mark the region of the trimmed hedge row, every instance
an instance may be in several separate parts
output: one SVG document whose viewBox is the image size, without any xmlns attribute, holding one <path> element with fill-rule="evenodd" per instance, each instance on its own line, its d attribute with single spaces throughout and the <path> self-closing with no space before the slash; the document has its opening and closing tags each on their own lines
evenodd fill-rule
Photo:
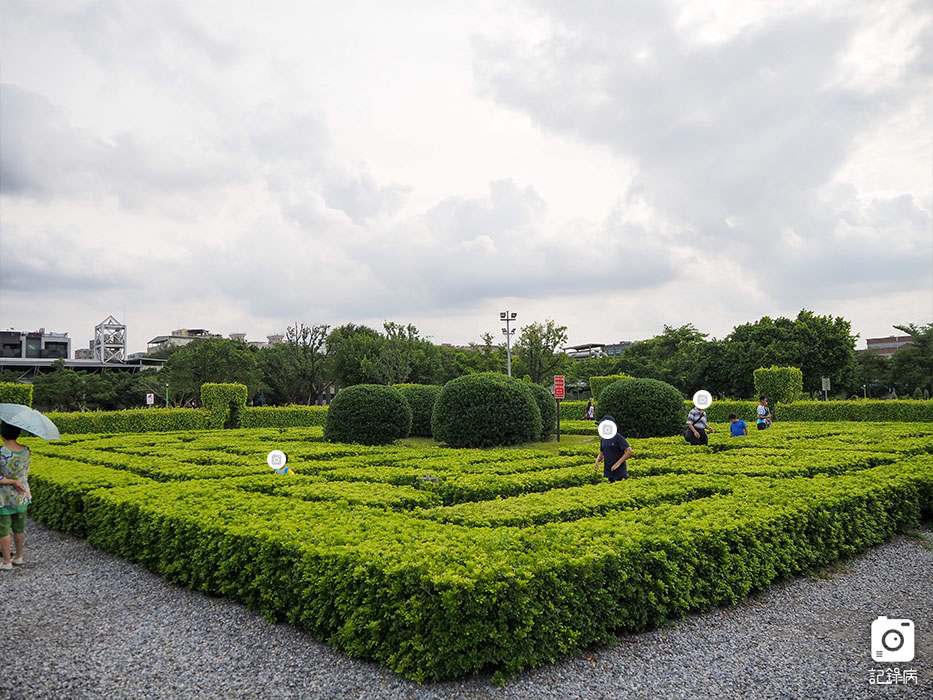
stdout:
<svg viewBox="0 0 933 700">
<path fill-rule="evenodd" d="M 836 421 L 905 422 L 933 422 L 933 400 L 862 400 L 805 401 L 796 401 L 792 404 L 770 405 L 777 422 L 832 422 Z M 759 402 L 751 401 L 714 400 L 707 412 L 710 420 L 716 422 L 727 422 L 729 414 L 733 413 L 747 422 L 754 422 L 757 417 L 756 410 Z M 691 407 L 693 402 L 685 402 Z"/>
<path fill-rule="evenodd" d="M 248 394 L 246 385 L 235 383 L 203 383 L 200 388 L 201 406 L 210 413 L 209 423 L 211 428 L 234 428 L 239 427 L 242 413 L 245 411 Z"/>
<path fill-rule="evenodd" d="M 242 412 L 239 427 L 244 428 L 276 428 L 324 426 L 326 421 L 328 407 L 324 406 L 289 405 L 289 406 L 246 407 Z"/>
<path fill-rule="evenodd" d="M 33 384 L 13 382 L 0 382 L 0 403 L 14 403 L 24 405 L 31 407 L 33 400 Z"/>
<path fill-rule="evenodd" d="M 861 552 L 933 512 L 933 456 L 923 455 L 895 464 L 833 477 L 770 479 L 723 475 L 713 485 L 718 495 L 627 510 L 613 508 L 597 516 L 527 527 L 469 527 L 434 522 L 391 511 L 246 492 L 213 480 L 179 483 L 87 486 L 36 473 L 36 500 L 45 499 L 54 480 L 59 489 L 78 492 L 90 543 L 148 567 L 171 581 L 204 592 L 232 597 L 270 618 L 300 624 L 316 636 L 354 656 L 370 657 L 417 681 L 434 681 L 490 669 L 500 678 L 597 643 L 610 643 L 617 632 L 642 630 L 693 611 L 734 603 L 775 580 Z"/>
<path fill-rule="evenodd" d="M 599 376 L 589 377 L 590 392 L 594 402 L 598 401 L 601 394 L 604 389 L 615 382 L 621 380 L 634 379 L 629 375 L 621 373 L 616 375 Z"/>
<path fill-rule="evenodd" d="M 196 430 L 204 430 L 209 428 L 209 413 L 202 409 L 176 408 L 151 408 L 114 411 L 66 412 L 51 412 L 46 414 L 55 424 L 62 434 L 101 433 L 133 433 Z"/>
</svg>

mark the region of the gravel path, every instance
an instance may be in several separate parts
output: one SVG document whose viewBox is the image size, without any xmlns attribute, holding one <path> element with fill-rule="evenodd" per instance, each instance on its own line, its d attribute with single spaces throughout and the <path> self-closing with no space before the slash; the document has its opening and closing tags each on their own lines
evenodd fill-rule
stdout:
<svg viewBox="0 0 933 700">
<path fill-rule="evenodd" d="M 613 646 L 598 648 L 518 676 L 502 688 L 493 686 L 488 675 L 422 687 L 370 662 L 350 659 L 288 625 L 272 625 L 235 602 L 213 598 L 165 583 L 151 572 L 88 546 L 83 540 L 58 533 L 30 520 L 27 538 L 27 564 L 11 572 L 0 572 L 5 672 L 0 677 L 0 698 L 31 700 L 225 698 L 510 698 L 717 698 L 933 698 L 933 530 L 929 525 L 914 537 L 900 536 L 854 560 L 831 567 L 818 575 L 780 583 L 733 608 L 718 609 L 645 634 L 624 636 Z M 912 618 L 916 626 L 916 656 L 910 664 L 875 664 L 870 657 L 870 624 L 878 615 Z M 917 669 L 918 685 L 871 686 L 869 680 L 871 668 Z"/>
</svg>

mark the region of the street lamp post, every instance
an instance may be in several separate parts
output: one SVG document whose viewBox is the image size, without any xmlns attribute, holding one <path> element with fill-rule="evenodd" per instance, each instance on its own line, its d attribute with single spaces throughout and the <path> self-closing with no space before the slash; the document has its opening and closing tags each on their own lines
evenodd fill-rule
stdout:
<svg viewBox="0 0 933 700">
<path fill-rule="evenodd" d="M 511 351 L 510 347 L 511 343 L 511 337 L 514 333 L 515 329 L 510 327 L 510 323 L 516 320 L 517 316 L 518 315 L 514 312 L 505 311 L 500 313 L 500 320 L 505 322 L 506 327 L 501 330 L 506 337 L 507 343 L 507 367 L 508 375 L 511 379 Z"/>
</svg>

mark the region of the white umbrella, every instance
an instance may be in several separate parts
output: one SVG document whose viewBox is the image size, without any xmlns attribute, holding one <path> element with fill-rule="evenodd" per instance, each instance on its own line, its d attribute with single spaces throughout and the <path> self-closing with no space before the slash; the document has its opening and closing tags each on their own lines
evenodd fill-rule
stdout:
<svg viewBox="0 0 933 700">
<path fill-rule="evenodd" d="M 9 403 L 0 403 L 0 420 L 6 423 L 20 428 L 46 440 L 61 440 L 59 430 L 51 420 L 43 414 L 27 406 Z"/>
</svg>

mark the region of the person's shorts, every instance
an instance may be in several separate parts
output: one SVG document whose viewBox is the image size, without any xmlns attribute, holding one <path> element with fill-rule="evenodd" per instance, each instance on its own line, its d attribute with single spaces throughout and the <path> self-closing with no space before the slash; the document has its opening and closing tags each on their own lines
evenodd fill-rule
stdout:
<svg viewBox="0 0 933 700">
<path fill-rule="evenodd" d="M 768 426 L 766 422 L 761 422 L 757 423 L 757 429 L 760 430 L 764 430 L 768 428 Z"/>
<path fill-rule="evenodd" d="M 7 537 L 11 532 L 18 533 L 24 533 L 26 525 L 26 511 L 10 514 L 0 514 L 0 537 Z"/>
</svg>

